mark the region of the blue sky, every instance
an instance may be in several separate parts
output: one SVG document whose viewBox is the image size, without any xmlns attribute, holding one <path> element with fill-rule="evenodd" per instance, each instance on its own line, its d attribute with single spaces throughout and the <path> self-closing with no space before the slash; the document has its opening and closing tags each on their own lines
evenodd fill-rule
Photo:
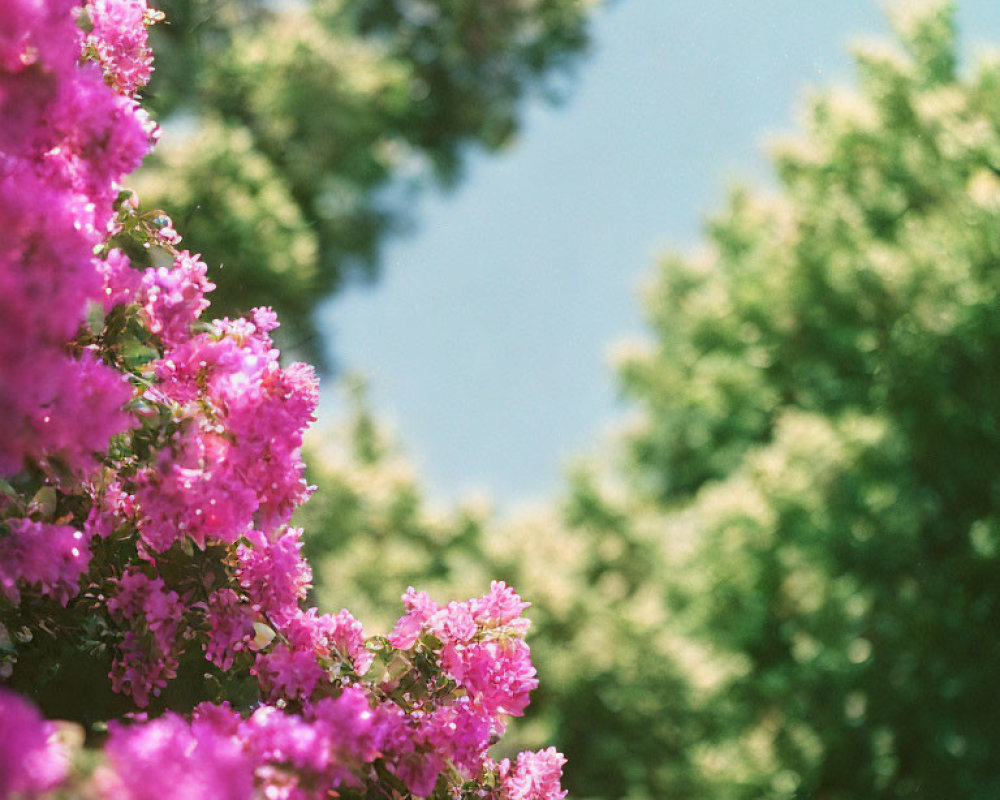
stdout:
<svg viewBox="0 0 1000 800">
<path fill-rule="evenodd" d="M 381 282 L 347 290 L 320 309 L 319 323 L 340 365 L 369 377 L 372 403 L 420 467 L 432 497 L 446 502 L 483 489 L 504 509 L 558 492 L 565 464 L 600 441 L 623 414 L 606 354 L 612 343 L 643 332 L 638 291 L 658 252 L 695 246 L 704 217 L 719 207 L 734 178 L 765 184 L 771 178 L 760 148 L 768 134 L 791 130 L 807 90 L 853 80 L 847 42 L 854 37 L 889 33 L 880 3 L 867 0 L 618 0 L 596 15 L 593 50 L 579 67 L 569 100 L 558 108 L 530 104 L 520 140 L 500 155 L 475 155 L 459 188 L 448 195 L 426 194 L 413 210 L 417 231 L 388 245 Z M 964 0 L 959 17 L 964 53 L 975 52 L 977 43 L 1000 42 L 1000 1 Z M 334 421 L 343 409 L 330 385 L 325 387 L 320 425 Z"/>
</svg>

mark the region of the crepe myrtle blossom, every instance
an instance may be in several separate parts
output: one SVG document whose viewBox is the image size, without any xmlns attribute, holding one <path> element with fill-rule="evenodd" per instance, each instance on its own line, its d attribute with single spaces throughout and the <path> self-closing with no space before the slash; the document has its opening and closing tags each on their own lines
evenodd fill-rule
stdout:
<svg viewBox="0 0 1000 800">
<path fill-rule="evenodd" d="M 86 7 L 87 16 L 92 27 L 85 39 L 85 44 L 91 46 L 104 72 L 107 81 L 119 93 L 130 96 L 134 94 L 150 80 L 153 60 L 148 46 L 147 25 L 159 18 L 159 13 L 148 8 L 145 0 L 91 0 Z"/>
<path fill-rule="evenodd" d="M 415 641 L 407 651 L 389 648 L 377 662 L 362 644 L 360 627 L 348 612 L 323 616 L 310 609 L 286 621 L 284 640 L 258 658 L 258 671 L 269 702 L 243 714 L 228 705 L 201 704 L 186 727 L 177 716 L 113 727 L 112 758 L 104 772 L 105 786 L 116 786 L 115 798 L 143 797 L 140 777 L 146 769 L 155 771 L 172 747 L 185 747 L 185 753 L 210 753 L 221 747 L 220 770 L 235 770 L 237 785 L 252 774 L 252 784 L 269 797 L 321 798 L 344 787 L 362 788 L 379 773 L 404 796 L 431 797 L 443 779 L 492 787 L 493 797 L 523 800 L 562 800 L 559 778 L 564 760 L 553 750 L 521 754 L 515 764 L 491 761 L 488 752 L 509 712 L 496 703 L 484 702 L 482 691 L 460 688 L 426 644 Z M 523 630 L 522 620 L 505 615 L 479 617 L 466 638 L 520 637 L 503 626 Z M 450 608 L 494 608 L 500 598 L 519 600 L 505 585 L 496 583 L 491 594 Z M 215 785 L 216 773 L 206 766 L 192 772 L 209 793 Z M 357 667 L 369 668 L 374 663 L 386 663 L 386 673 L 368 681 L 358 675 Z M 495 663 L 482 669 L 498 678 L 509 661 L 491 648 Z M 147 761 L 144 767 L 121 754 L 134 751 Z M 212 794 L 175 795 L 164 789 L 163 797 L 208 797 Z M 241 758 L 231 755 L 231 743 L 239 743 Z M 143 602 L 152 580 L 142 583 Z"/>
<path fill-rule="evenodd" d="M 33 797 L 59 785 L 66 776 L 68 766 L 67 755 L 57 740 L 55 724 L 44 720 L 32 705 L 16 693 L 0 688 L 0 798 Z"/>
<path fill-rule="evenodd" d="M 91 557 L 87 535 L 71 526 L 50 524 L 23 519 L 9 521 L 9 534 L 0 540 L 0 589 L 15 606 L 21 601 L 21 586 L 52 598 L 64 606 L 79 592 L 80 577 L 86 573 Z"/>
<path fill-rule="evenodd" d="M 209 268 L 196 253 L 178 249 L 181 237 L 163 212 L 147 212 L 121 183 L 151 149 L 159 135 L 137 99 L 153 68 L 145 28 L 160 16 L 141 0 L 6 0 L 0 19 L 0 394 L 0 675 L 47 709 L 86 725 L 95 752 L 74 760 L 66 736 L 22 695 L 0 688 L 0 800 L 44 796 L 48 792 L 126 800 L 218 800 L 351 797 L 520 800 L 561 800 L 562 757 L 551 749 L 496 763 L 488 754 L 538 684 L 526 639 L 525 601 L 499 581 L 481 598 L 441 605 L 411 587 L 403 597 L 404 613 L 389 636 L 370 635 L 347 609 L 327 614 L 305 605 L 312 572 L 302 556 L 302 530 L 288 526 L 295 509 L 309 497 L 300 448 L 318 401 L 317 377 L 308 365 L 283 363 L 271 337 L 279 321 L 269 308 L 254 309 L 246 318 L 211 319 Z M 70 764 L 96 764 L 81 773 Z"/>
<path fill-rule="evenodd" d="M 0 242 L 0 405 L 7 419 L 0 429 L 0 474 L 12 475 L 32 463 L 61 472 L 82 474 L 96 468 L 94 454 L 107 448 L 109 438 L 128 429 L 132 421 L 121 410 L 132 394 L 119 373 L 101 361 L 94 352 L 66 347 L 84 321 L 90 304 L 99 301 L 103 283 L 94 253 L 106 236 L 113 217 L 117 183 L 138 166 L 151 147 L 156 131 L 137 101 L 109 89 L 99 64 L 79 61 L 84 35 L 75 22 L 75 4 L 66 0 L 10 0 L 0 16 L 0 192 L 0 228 L 5 232 Z"/>
</svg>

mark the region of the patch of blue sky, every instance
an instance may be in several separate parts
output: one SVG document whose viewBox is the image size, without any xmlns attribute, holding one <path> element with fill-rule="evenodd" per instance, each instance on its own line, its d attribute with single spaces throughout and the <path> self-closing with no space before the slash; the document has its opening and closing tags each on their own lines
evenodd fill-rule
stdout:
<svg viewBox="0 0 1000 800">
<path fill-rule="evenodd" d="M 696 246 L 704 218 L 723 203 L 728 185 L 737 179 L 762 184 L 772 180 L 761 147 L 769 134 L 791 131 L 808 89 L 852 82 L 853 76 L 848 44 L 853 36 L 888 36 L 889 25 L 875 0 L 619 0 L 597 14 L 592 54 L 581 64 L 567 102 L 555 107 L 532 104 L 520 139 L 503 154 L 472 156 L 464 180 L 454 192 L 424 195 L 413 208 L 416 231 L 391 241 L 386 249 L 382 281 L 346 291 L 320 309 L 320 323 L 342 368 L 369 375 L 373 408 L 392 423 L 406 449 L 422 469 L 432 496 L 445 502 L 482 488 L 504 509 L 558 492 L 568 460 L 590 448 L 624 412 L 607 356 L 609 346 L 624 336 L 643 334 L 638 289 L 659 250 Z M 1000 4 L 992 0 L 964 0 L 958 15 L 965 53 L 976 43 L 1000 42 Z M 326 387 L 320 425 L 343 413 L 335 393 Z"/>
</svg>

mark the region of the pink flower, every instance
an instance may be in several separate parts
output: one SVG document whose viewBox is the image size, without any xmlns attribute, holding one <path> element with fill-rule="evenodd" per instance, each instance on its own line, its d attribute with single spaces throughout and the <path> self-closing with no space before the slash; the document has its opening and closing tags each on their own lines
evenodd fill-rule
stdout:
<svg viewBox="0 0 1000 800">
<path fill-rule="evenodd" d="M 184 607 L 177 593 L 168 589 L 160 577 L 151 578 L 136 568 L 129 568 L 117 582 L 117 593 L 107 601 L 107 608 L 113 619 L 120 621 L 138 621 L 152 634 L 160 652 L 167 652 L 172 649 L 176 636 L 177 628 L 184 611 Z"/>
<path fill-rule="evenodd" d="M 119 591 L 107 601 L 107 607 L 112 619 L 129 627 L 116 653 L 110 675 L 114 691 L 129 694 L 141 708 L 148 705 L 150 694 L 158 694 L 176 674 L 178 663 L 175 652 L 178 631 L 185 609 L 177 593 L 167 588 L 160 577 L 150 578 L 136 568 L 129 568 L 117 582 Z"/>
<path fill-rule="evenodd" d="M 109 765 L 97 776 L 102 796 L 108 800 L 250 800 L 253 796 L 253 771 L 251 762 L 238 739 L 208 723 L 191 725 L 178 715 L 169 712 L 154 721 L 127 726 L 113 721 L 109 726 L 111 735 L 105 750 Z"/>
<path fill-rule="evenodd" d="M 100 488 L 91 486 L 93 505 L 84 526 L 85 533 L 90 537 L 97 536 L 103 539 L 111 535 L 117 528 L 133 519 L 135 514 L 135 505 L 133 496 L 124 491 L 119 481 L 115 480 Z"/>
<path fill-rule="evenodd" d="M 298 601 L 304 598 L 312 579 L 311 569 L 301 555 L 301 529 L 289 528 L 273 542 L 257 532 L 251 532 L 250 539 L 252 545 L 241 544 L 237 550 L 238 565 L 236 573 L 242 587 L 247 591 L 254 608 L 281 620 L 298 614 Z"/>
<path fill-rule="evenodd" d="M 524 635 L 530 625 L 530 621 L 522 617 L 523 612 L 531 605 L 521 599 L 514 590 L 501 581 L 492 581 L 490 593 L 481 598 L 469 601 L 471 614 L 479 625 L 496 629 L 505 629 L 516 635 Z"/>
<path fill-rule="evenodd" d="M 232 667 L 236 654 L 245 650 L 254 633 L 253 625 L 254 615 L 250 607 L 241 601 L 232 589 L 226 588 L 212 593 L 207 604 L 207 616 L 210 628 L 208 636 L 203 645 L 207 659 L 223 670 L 228 670 Z"/>
<path fill-rule="evenodd" d="M 20 478 L 41 475 L 60 496 L 56 509 L 81 527 L 10 517 L 23 507 L 18 496 L 0 498 L 0 598 L 18 605 L 29 591 L 99 617 L 102 638 L 113 646 L 111 685 L 143 708 L 177 676 L 181 652 L 198 653 L 224 671 L 250 661 L 262 696 L 272 701 L 245 719 L 227 706 L 198 705 L 190 721 L 170 712 L 152 722 L 114 723 L 94 789 L 106 798 L 321 800 L 338 794 L 385 795 L 386 768 L 418 797 L 430 796 L 441 781 L 452 794 L 469 792 L 461 783 L 495 775 L 480 791 L 509 800 L 559 800 L 562 757 L 550 749 L 496 765 L 486 755 L 511 716 L 522 713 L 537 682 L 525 638 L 524 602 L 504 583 L 494 583 L 484 597 L 442 606 L 411 588 L 404 597 L 406 612 L 391 635 L 387 679 L 365 680 L 376 649 L 349 611 L 326 615 L 300 606 L 311 581 L 299 530 L 286 528 L 296 507 L 308 497 L 300 446 L 318 403 L 316 375 L 306 364 L 283 366 L 271 337 L 278 320 L 270 308 L 255 309 L 249 317 L 202 322 L 211 285 L 200 257 L 174 249 L 180 238 L 168 217 L 125 219 L 138 204 L 116 205 L 120 179 L 139 164 L 155 140 L 156 128 L 132 97 L 151 70 L 145 25 L 154 16 L 144 0 L 85 0 L 92 27 L 85 35 L 74 23 L 80 7 L 69 0 L 8 0 L 0 17 L 0 89 L 7 123 L 0 127 L 0 197 L 0 260 L 0 406 L 8 417 L 0 430 L 0 472 Z M 46 792 L 62 779 L 66 764 L 51 747 L 51 728 L 21 699 L 0 690 L 0 800 Z M 133 223 L 143 232 L 131 244 L 173 254 L 173 266 L 139 271 L 110 242 L 131 237 Z M 134 307 L 125 329 L 90 330 L 94 317 L 126 304 Z M 132 355 L 130 338 L 149 343 L 151 362 Z M 53 614 L 57 637 L 77 623 Z M 71 602 L 86 585 L 86 610 Z M 267 643 L 261 621 L 276 629 Z"/>
<path fill-rule="evenodd" d="M 370 666 L 374 656 L 366 649 L 362 625 L 345 609 L 336 615 L 319 614 L 314 607 L 304 611 L 297 609 L 291 612 L 286 611 L 276 617 L 283 640 L 275 644 L 269 652 L 258 655 L 254 668 L 263 689 L 271 698 L 292 698 L 309 699 L 318 685 L 330 677 L 330 668 L 337 669 L 337 662 L 345 663 L 352 670 L 363 675 Z"/>
<path fill-rule="evenodd" d="M 527 606 L 511 589 L 501 582 L 493 582 L 489 595 L 464 602 L 453 602 L 444 607 L 438 606 L 424 593 L 409 589 L 402 599 L 408 612 L 397 624 L 388 641 L 400 650 L 412 648 L 423 633 L 428 633 L 440 642 L 441 665 L 445 672 L 462 687 L 487 716 L 495 718 L 498 728 L 502 728 L 502 716 L 520 716 L 529 702 L 529 695 L 538 685 L 535 670 L 530 661 L 530 651 L 523 639 L 529 621 L 519 616 Z"/>
<path fill-rule="evenodd" d="M 443 646 L 441 663 L 444 670 L 490 715 L 521 716 L 528 704 L 530 692 L 538 686 L 535 670 L 530 661 L 529 647 L 521 640 L 509 639 L 504 641 L 485 641 L 462 646 L 448 642 Z"/>
<path fill-rule="evenodd" d="M 273 646 L 271 651 L 258 655 L 253 671 L 259 678 L 262 690 L 274 699 L 283 698 L 309 699 L 318 684 L 329 676 L 327 669 L 320 663 L 320 659 L 330 659 L 329 622 L 327 615 L 319 616 L 315 608 L 304 611 L 296 609 L 279 617 L 280 629 L 284 639 Z"/>
<path fill-rule="evenodd" d="M 64 779 L 68 767 L 66 755 L 54 740 L 55 726 L 51 723 L 44 721 L 35 708 L 27 701 L 13 692 L 0 688 L 0 799 L 28 797 L 56 788 Z"/>
<path fill-rule="evenodd" d="M 95 268 L 104 281 L 103 293 L 100 298 L 106 313 L 119 304 L 128 304 L 139 301 L 140 296 L 140 288 L 142 281 L 142 273 L 132 267 L 128 257 L 118 249 L 112 249 L 105 260 L 95 260 Z"/>
<path fill-rule="evenodd" d="M 125 633 L 123 640 L 117 649 L 109 675 L 113 691 L 129 695 L 141 709 L 149 705 L 150 695 L 157 696 L 177 674 L 179 662 L 173 655 L 153 652 L 143 645 L 138 636 L 131 630 Z"/>
<path fill-rule="evenodd" d="M 125 376 L 100 362 L 91 351 L 86 351 L 77 359 L 64 355 L 51 382 L 51 394 L 37 398 L 40 404 L 28 414 L 23 434 L 35 433 L 39 445 L 45 449 L 37 454 L 44 460 L 58 458 L 73 469 L 84 474 L 91 474 L 96 463 L 95 455 L 106 452 L 110 438 L 134 426 L 134 420 L 121 408 L 132 398 L 132 390 Z"/>
<path fill-rule="evenodd" d="M 418 592 L 411 585 L 403 595 L 402 600 L 407 612 L 397 623 L 389 638 L 390 644 L 399 649 L 409 649 L 415 645 L 428 621 L 440 610 L 437 604 L 424 592 Z"/>
<path fill-rule="evenodd" d="M 385 715 L 372 706 L 370 698 L 360 686 L 344 688 L 337 698 L 324 697 L 309 708 L 310 719 L 328 724 L 330 731 L 330 746 L 335 756 L 334 760 L 344 767 L 359 768 L 366 763 L 370 763 L 380 756 L 385 745 L 386 728 Z M 337 770 L 340 778 L 353 782 L 351 778 Z"/>
<path fill-rule="evenodd" d="M 165 552 L 177 541 L 186 537 L 203 549 L 209 543 L 232 543 L 249 532 L 257 504 L 255 495 L 240 478 L 231 459 L 232 445 L 225 438 L 210 430 L 203 430 L 191 424 L 175 434 L 175 448 L 161 452 L 157 465 L 140 470 L 136 478 L 135 499 L 142 511 L 139 530 L 145 544 L 154 552 Z"/>
<path fill-rule="evenodd" d="M 209 736 L 217 735 L 227 737 L 239 737 L 239 732 L 243 719 L 238 713 L 234 711 L 227 701 L 217 705 L 206 701 L 195 706 L 192 712 L 192 730 L 196 737 L 201 738 L 203 734 Z"/>
<path fill-rule="evenodd" d="M 37 0 L 12 0 L 5 4 L 4 14 L 0 23 L 0 67 L 15 73 L 40 62 L 61 70 L 67 70 L 75 63 L 80 33 L 69 10 L 74 6 L 72 0 L 53 1 L 42 3 Z"/>
<path fill-rule="evenodd" d="M 117 91 L 127 95 L 132 95 L 149 81 L 152 68 L 152 55 L 148 47 L 147 34 L 144 20 L 148 12 L 145 0 L 92 0 L 85 7 L 93 27 L 86 40 L 94 46 L 105 73 Z"/>
<path fill-rule="evenodd" d="M 10 536 L 0 536 L 0 589 L 14 605 L 20 604 L 20 587 L 31 586 L 65 606 L 78 593 L 80 577 L 86 572 L 91 556 L 88 536 L 71 526 L 50 524 L 22 519 L 9 521 Z"/>
<path fill-rule="evenodd" d="M 193 256 L 186 250 L 177 255 L 173 267 L 148 268 L 142 278 L 141 299 L 153 333 L 159 334 L 164 343 L 168 345 L 180 344 L 190 338 L 190 327 L 210 304 L 204 296 L 215 287 L 207 278 L 207 267 L 197 254 Z"/>
<path fill-rule="evenodd" d="M 321 773 L 329 766 L 331 756 L 327 727 L 323 725 L 313 725 L 294 714 L 285 713 L 272 706 L 260 706 L 241 727 L 240 732 L 253 756 L 254 764 L 285 764 L 304 772 Z"/>
<path fill-rule="evenodd" d="M 245 534 L 250 524 L 269 536 L 286 524 L 295 508 L 309 496 L 300 452 L 303 431 L 311 421 L 318 400 L 315 375 L 310 368 L 296 364 L 282 370 L 268 333 L 274 326 L 273 313 L 266 309 L 254 311 L 254 320 L 218 320 L 215 333 L 190 336 L 188 329 L 200 307 L 202 288 L 187 296 L 190 286 L 203 278 L 202 267 L 188 266 L 167 273 L 147 273 L 146 285 L 154 278 L 165 287 L 176 278 L 180 283 L 168 291 L 148 286 L 147 313 L 167 345 L 163 357 L 153 365 L 158 384 L 150 394 L 183 406 L 191 421 L 154 468 L 148 468 L 139 476 L 137 496 L 147 516 L 142 535 L 154 550 L 166 549 L 180 536 L 189 536 L 202 548 L 209 537 L 228 543 Z"/>
<path fill-rule="evenodd" d="M 324 614 L 321 618 L 326 624 L 324 632 L 332 653 L 342 659 L 348 659 L 352 665 L 355 672 L 362 675 L 367 672 L 375 656 L 365 647 L 365 636 L 362 624 L 346 609 L 343 609 L 335 615 Z"/>
<path fill-rule="evenodd" d="M 537 752 L 525 751 L 519 754 L 512 770 L 509 760 L 505 759 L 499 764 L 499 775 L 507 800 L 562 800 L 566 795 L 566 791 L 560 788 L 562 769 L 567 760 L 554 748 L 550 748 Z"/>
<path fill-rule="evenodd" d="M 487 756 L 489 746 L 502 732 L 491 718 L 481 712 L 469 697 L 459 697 L 453 703 L 439 707 L 422 720 L 423 735 L 439 753 L 444 754 L 460 769 L 466 778 L 472 778 L 478 772 Z"/>
<path fill-rule="evenodd" d="M 0 62 L 3 66 L 4 125 L 0 127 L 0 196 L 18 200 L 0 204 L 0 226 L 5 232 L 0 243 L 0 404 L 8 418 L 0 433 L 0 473 L 11 474 L 23 469 L 26 460 L 53 465 L 52 473 L 87 472 L 95 466 L 94 454 L 106 450 L 110 436 L 128 429 L 131 420 L 120 410 L 132 393 L 120 375 L 89 353 L 78 359 L 68 356 L 66 345 L 80 327 L 89 304 L 103 302 L 104 279 L 92 254 L 111 218 L 116 182 L 139 164 L 151 145 L 148 119 L 132 100 L 117 95 L 105 85 L 97 67 L 77 64 L 82 36 L 74 21 L 73 5 L 69 0 L 17 1 L 5 5 L 0 31 Z"/>
<path fill-rule="evenodd" d="M 446 765 L 446 754 L 438 753 L 428 740 L 427 731 L 418 719 L 410 718 L 400 709 L 387 704 L 383 708 L 385 715 L 386 732 L 384 750 L 386 763 L 391 772 L 405 784 L 416 797 L 426 797 L 433 791 L 438 778 Z"/>
</svg>

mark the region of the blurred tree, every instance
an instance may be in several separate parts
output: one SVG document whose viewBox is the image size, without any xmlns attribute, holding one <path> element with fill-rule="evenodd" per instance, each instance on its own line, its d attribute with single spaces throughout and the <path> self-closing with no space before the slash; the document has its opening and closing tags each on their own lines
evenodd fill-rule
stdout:
<svg viewBox="0 0 1000 800">
<path fill-rule="evenodd" d="M 691 554 L 676 560 L 663 589 L 690 635 L 722 670 L 704 697 L 707 737 L 695 756 L 704 777 L 726 798 L 1000 798 L 1000 726 L 991 679 L 1000 669 L 1000 359 L 1000 60 L 987 60 L 965 78 L 958 76 L 951 4 L 901 3 L 892 17 L 902 46 L 864 45 L 857 49 L 859 91 L 826 92 L 810 103 L 804 136 L 775 147 L 778 189 L 771 197 L 745 188 L 734 192 L 728 208 L 709 225 L 704 256 L 665 258 L 646 302 L 655 342 L 623 359 L 623 386 L 640 407 L 641 422 L 629 437 L 631 502 L 660 507 L 666 535 L 690 544 Z"/>
<path fill-rule="evenodd" d="M 664 581 L 658 528 L 644 529 L 597 494 L 582 471 L 574 480 L 573 503 L 564 510 L 540 508 L 507 521 L 496 520 L 485 500 L 469 502 L 454 509 L 433 510 L 428 504 L 415 470 L 365 407 L 357 385 L 351 390 L 354 404 L 349 420 L 310 453 L 310 480 L 320 488 L 295 519 L 309 532 L 305 554 L 314 568 L 315 600 L 322 608 L 337 609 L 348 603 L 368 628 L 385 629 L 398 614 L 400 592 L 408 585 L 420 585 L 442 602 L 488 587 L 491 579 L 505 580 L 532 602 L 529 641 L 541 681 L 525 720 L 518 720 L 504 742 L 512 750 L 549 742 L 568 756 L 563 784 L 575 798 L 699 798 L 705 796 L 685 747 L 700 736 L 700 721 L 693 716 L 688 685 L 676 658 L 680 652 L 693 665 L 701 656 L 669 627 L 659 593 Z"/>
<path fill-rule="evenodd" d="M 417 582 L 432 574 L 446 596 L 481 590 L 462 582 L 503 576 L 534 601 L 532 646 L 544 681 L 536 699 L 537 723 L 569 755 L 566 784 L 577 798 L 957 798 L 983 800 L 1000 797 L 1000 718 L 991 679 L 1000 669 L 1000 359 L 1000 59 L 987 59 L 964 78 L 958 74 L 951 4 L 897 4 L 898 46 L 867 44 L 857 47 L 859 90 L 821 93 L 810 102 L 803 135 L 774 147 L 778 186 L 768 194 L 741 187 L 707 229 L 708 245 L 699 256 L 665 256 L 646 299 L 653 340 L 622 355 L 622 386 L 639 408 L 622 448 L 574 473 L 561 508 L 501 524 L 480 511 L 428 517 L 414 476 L 402 471 L 367 414 L 356 415 L 353 458 L 313 477 L 322 487 L 311 512 L 320 601 L 347 600 L 363 585 L 375 604 L 395 602 L 397 576 Z M 353 513 L 367 520 L 366 540 L 346 538 L 365 524 L 341 525 Z"/>
<path fill-rule="evenodd" d="M 141 196 L 149 206 L 170 208 L 179 226 L 215 269 L 210 277 L 219 285 L 212 302 L 217 314 L 233 313 L 254 305 L 273 305 L 282 316 L 286 344 L 300 344 L 313 336 L 310 311 L 350 274 L 374 276 L 385 236 L 401 227 L 414 191 L 431 180 L 448 186 L 459 178 L 464 153 L 474 144 L 493 151 L 509 143 L 517 129 L 520 101 L 531 91 L 558 100 L 560 80 L 587 43 L 587 19 L 593 0 L 161 0 L 167 22 L 154 30 L 157 67 L 149 91 L 152 109 L 170 133 L 139 178 Z"/>
</svg>

